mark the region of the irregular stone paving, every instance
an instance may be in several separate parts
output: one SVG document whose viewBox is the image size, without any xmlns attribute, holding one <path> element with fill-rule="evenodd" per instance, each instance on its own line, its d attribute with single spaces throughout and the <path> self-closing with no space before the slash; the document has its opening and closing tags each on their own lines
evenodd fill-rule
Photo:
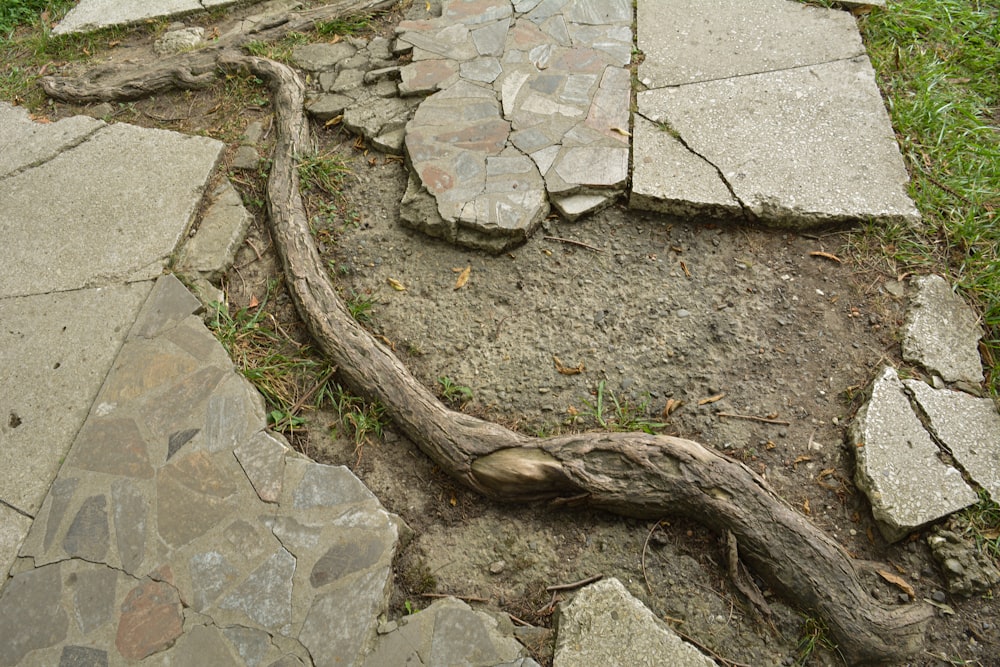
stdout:
<svg viewBox="0 0 1000 667">
<path fill-rule="evenodd" d="M 376 615 L 383 610 L 390 585 L 390 567 L 401 525 L 347 469 L 316 464 L 297 455 L 280 438 L 265 430 L 266 418 L 261 396 L 234 370 L 227 354 L 195 314 L 202 306 L 172 275 L 159 279 L 130 332 L 23 545 L 12 578 L 0 596 L 0 624 L 9 640 L 0 644 L 0 665 L 117 664 L 155 657 L 158 664 L 267 665 L 276 664 L 355 665 L 374 639 Z"/>
<path fill-rule="evenodd" d="M 401 95 L 428 95 L 406 127 L 405 146 L 413 172 L 400 209 L 404 221 L 431 234 L 471 246 L 499 250 L 526 239 L 549 212 L 549 201 L 570 220 L 604 205 L 622 192 L 628 178 L 630 77 L 632 6 L 627 0 L 513 0 L 445 0 L 440 18 L 401 22 L 397 28 L 396 53 L 409 53 L 413 61 L 401 68 Z"/>
<path fill-rule="evenodd" d="M 855 483 L 868 496 L 882 535 L 891 542 L 902 538 L 917 528 L 976 502 L 979 497 L 970 482 L 994 499 L 1000 498 L 1000 414 L 993 399 L 974 396 L 958 387 L 978 393 L 978 386 L 968 379 L 983 376 L 977 343 L 982 333 L 971 310 L 940 276 L 928 276 L 914 278 L 903 339 L 904 359 L 921 362 L 933 379 L 934 386 L 914 377 L 901 381 L 894 368 L 885 367 L 874 381 L 869 401 L 860 409 L 848 433 L 857 455 Z M 957 383 L 954 388 L 944 386 L 944 378 Z"/>
</svg>

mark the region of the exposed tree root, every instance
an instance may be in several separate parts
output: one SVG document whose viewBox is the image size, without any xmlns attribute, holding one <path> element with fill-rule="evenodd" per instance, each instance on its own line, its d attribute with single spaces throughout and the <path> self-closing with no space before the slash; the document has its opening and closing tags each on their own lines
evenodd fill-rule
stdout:
<svg viewBox="0 0 1000 667">
<path fill-rule="evenodd" d="M 678 514 L 698 520 L 723 535 L 733 534 L 741 557 L 772 587 L 807 612 L 824 618 L 842 654 L 855 666 L 899 662 L 922 649 L 925 628 L 934 611 L 926 604 L 886 606 L 873 599 L 861 579 L 867 565 L 851 558 L 843 548 L 786 503 L 751 469 L 689 440 L 638 433 L 583 433 L 538 440 L 448 408 L 410 374 L 400 361 L 352 318 L 332 285 L 312 241 L 298 186 L 297 157 L 310 151 L 309 127 L 303 113 L 304 85 L 293 69 L 267 59 L 248 56 L 221 46 L 204 55 L 215 59 L 210 67 L 198 59 L 162 61 L 154 68 L 116 75 L 113 80 L 96 75 L 77 82 L 49 80 L 45 90 L 59 99 L 75 102 L 133 99 L 154 90 L 199 83 L 216 66 L 226 70 L 246 68 L 269 83 L 276 113 L 276 144 L 267 189 L 267 209 L 290 292 L 317 344 L 337 367 L 341 379 L 355 392 L 383 403 L 398 427 L 453 478 L 488 498 L 509 502 L 570 500 L 624 515 L 652 519 Z M 340 0 L 325 17 L 379 7 L 387 3 Z"/>
</svg>

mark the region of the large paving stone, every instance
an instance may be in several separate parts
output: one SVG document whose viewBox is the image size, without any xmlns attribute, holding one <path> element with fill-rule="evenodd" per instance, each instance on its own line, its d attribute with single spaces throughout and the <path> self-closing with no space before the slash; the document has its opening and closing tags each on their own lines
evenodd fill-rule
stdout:
<svg viewBox="0 0 1000 667">
<path fill-rule="evenodd" d="M 1000 498 L 1000 415 L 992 398 L 977 398 L 963 392 L 944 389 L 935 389 L 918 380 L 905 380 L 904 385 L 912 394 L 929 421 L 930 428 L 938 440 L 944 444 L 964 471 L 995 500 Z"/>
<path fill-rule="evenodd" d="M 921 365 L 948 382 L 962 381 L 978 383 L 983 382 L 983 371 L 978 349 L 978 343 L 983 334 L 977 318 L 966 303 L 953 292 L 948 282 L 938 275 L 916 277 L 913 282 L 915 292 L 911 298 L 902 332 L 901 348 L 904 360 Z"/>
<path fill-rule="evenodd" d="M 138 23 L 148 19 L 186 14 L 224 5 L 233 4 L 239 0 L 125 0 L 81 0 L 52 31 L 57 35 L 81 32 L 89 32 L 105 27 Z"/>
<path fill-rule="evenodd" d="M 804 227 L 869 219 L 912 222 L 920 216 L 904 189 L 908 178 L 867 56 L 805 67 L 641 92 L 638 97 L 639 113 L 655 123 L 665 123 L 690 149 L 716 167 L 744 207 L 758 219 L 777 226 Z M 666 193 L 670 199 L 697 199 L 684 190 Z M 659 170 L 659 165 L 637 162 L 635 168 Z M 639 177 L 656 180 L 656 176 Z"/>
<path fill-rule="evenodd" d="M 0 179 L 20 170 L 41 164 L 51 159 L 61 152 L 84 141 L 95 132 L 105 126 L 103 122 L 87 116 L 74 116 L 49 124 L 37 123 L 30 120 L 27 110 L 22 107 L 13 107 L 5 102 L 0 102 Z"/>
<path fill-rule="evenodd" d="M 966 485 L 959 470 L 940 461 L 938 448 L 917 417 L 894 369 L 886 367 L 874 381 L 869 401 L 860 409 L 849 430 L 849 437 L 856 455 L 855 483 L 869 498 L 874 516 L 885 539 L 890 542 L 895 542 L 921 526 L 972 504 L 978 500 L 976 493 Z"/>
<path fill-rule="evenodd" d="M 0 505 L 0 582 L 5 579 L 17 556 L 18 551 L 32 524 L 32 519 L 5 505 Z"/>
<path fill-rule="evenodd" d="M 85 419 L 138 311 L 152 288 L 152 282 L 137 282 L 128 285 L 13 298 L 0 298 L 0 367 L 4 368 L 5 381 L 0 384 L 0 466 L 5 472 L 0 478 L 0 499 L 30 515 L 37 512 L 53 479 Z"/>
<path fill-rule="evenodd" d="M 817 7 L 787 0 L 648 0 L 637 3 L 637 45 L 645 57 L 639 67 L 639 80 L 648 88 L 660 88 L 794 68 L 852 58 L 865 53 L 853 16 L 847 12 Z"/>
<path fill-rule="evenodd" d="M 569 603 L 560 605 L 553 667 L 575 667 L 579 665 L 623 665 L 627 664 L 668 665 L 679 667 L 713 667 L 715 663 L 676 635 L 644 605 L 630 594 L 617 579 L 611 578 L 594 583 L 578 591 Z"/>
<path fill-rule="evenodd" d="M 76 147 L 66 150 L 44 163 L 0 181 L 0 234 L 4 238 L 7 260 L 0 264 L 0 297 L 63 291 L 111 282 L 145 280 L 158 276 L 192 221 L 204 189 L 224 145 L 216 140 L 118 124 L 104 127 Z"/>
</svg>

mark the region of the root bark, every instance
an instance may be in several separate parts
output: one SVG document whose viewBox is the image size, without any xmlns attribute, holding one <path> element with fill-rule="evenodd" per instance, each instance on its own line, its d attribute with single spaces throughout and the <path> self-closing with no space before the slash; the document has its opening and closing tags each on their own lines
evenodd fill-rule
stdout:
<svg viewBox="0 0 1000 667">
<path fill-rule="evenodd" d="M 267 207 L 273 234 L 293 301 L 320 348 L 338 368 L 341 380 L 355 392 L 383 404 L 398 427 L 439 466 L 459 482 L 490 499 L 507 502 L 548 501 L 565 504 L 578 503 L 628 516 L 657 520 L 670 514 L 694 518 L 724 536 L 735 535 L 740 557 L 762 580 L 804 611 L 822 617 L 845 658 L 855 666 L 899 662 L 922 649 L 926 625 L 934 610 L 922 603 L 886 607 L 870 596 L 863 577 L 868 568 L 783 500 L 748 467 L 689 440 L 638 433 L 578 433 L 539 440 L 447 408 L 402 365 L 398 358 L 353 319 L 335 290 L 312 241 L 298 186 L 297 159 L 310 151 L 309 127 L 303 113 L 304 85 L 294 70 L 276 62 L 238 52 L 238 40 L 205 53 L 190 54 L 146 69 L 105 78 L 96 74 L 74 81 L 48 79 L 44 89 L 56 98 L 77 103 L 98 100 L 125 100 L 169 88 L 199 85 L 217 70 L 248 69 L 268 83 L 274 99 L 276 143 L 267 189 Z M 325 18 L 380 7 L 392 3 L 342 0 L 326 7 Z M 307 27 L 317 19 L 298 15 L 273 28 L 272 36 Z"/>
</svg>

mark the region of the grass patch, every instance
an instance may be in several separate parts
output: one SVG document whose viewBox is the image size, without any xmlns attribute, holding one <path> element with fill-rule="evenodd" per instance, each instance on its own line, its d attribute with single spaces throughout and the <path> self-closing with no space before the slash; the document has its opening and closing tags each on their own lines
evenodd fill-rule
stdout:
<svg viewBox="0 0 1000 667">
<path fill-rule="evenodd" d="M 447 376 L 441 376 L 437 381 L 440 386 L 440 393 L 444 401 L 455 407 L 460 407 L 469 401 L 473 399 L 473 393 L 470 387 L 458 384 Z"/>
<path fill-rule="evenodd" d="M 592 400 L 583 399 L 586 409 L 582 411 L 570 408 L 571 423 L 575 425 L 581 417 L 589 419 L 602 429 L 609 431 L 631 432 L 640 431 L 651 435 L 664 428 L 668 425 L 648 419 L 649 398 L 647 397 L 636 403 L 625 399 L 621 399 L 612 391 L 606 389 L 606 384 L 603 379 L 598 385 Z"/>
<path fill-rule="evenodd" d="M 232 313 L 225 304 L 214 303 L 209 326 L 217 338 L 226 349 L 237 368 L 263 395 L 267 405 L 269 425 L 276 431 L 294 432 L 306 424 L 305 412 L 320 408 L 329 391 L 328 386 L 334 370 L 329 362 L 312 353 L 309 347 L 298 344 L 286 335 L 282 334 L 275 318 L 267 308 L 276 288 L 276 282 L 271 282 L 263 301 L 256 306 L 241 308 Z"/>
<path fill-rule="evenodd" d="M 959 513 L 959 524 L 964 526 L 964 534 L 974 539 L 978 549 L 989 556 L 996 564 L 1000 566 L 1000 505 L 992 501 L 984 490 L 979 490 L 979 502 Z"/>
<path fill-rule="evenodd" d="M 370 19 L 366 16 L 353 16 L 340 19 L 316 23 L 313 30 L 320 36 L 326 38 L 331 38 L 337 36 L 347 36 L 356 35 L 364 32 L 370 28 Z"/>
<path fill-rule="evenodd" d="M 1000 76 L 1000 4 L 975 0 L 908 0 L 890 4 L 886 10 L 874 10 L 859 22 L 911 179 L 909 192 L 925 219 L 919 226 L 868 226 L 860 240 L 864 254 L 872 257 L 891 273 L 942 271 L 978 306 L 987 332 L 985 344 L 990 387 L 995 396 L 1000 388 L 1000 224 L 997 210 L 1000 206 Z"/>
<path fill-rule="evenodd" d="M 10 39 L 19 27 L 26 26 L 39 25 L 48 20 L 64 16 L 67 11 L 76 4 L 75 0 L 1 0 L 0 5 L 0 39 L 6 40 Z"/>
</svg>

